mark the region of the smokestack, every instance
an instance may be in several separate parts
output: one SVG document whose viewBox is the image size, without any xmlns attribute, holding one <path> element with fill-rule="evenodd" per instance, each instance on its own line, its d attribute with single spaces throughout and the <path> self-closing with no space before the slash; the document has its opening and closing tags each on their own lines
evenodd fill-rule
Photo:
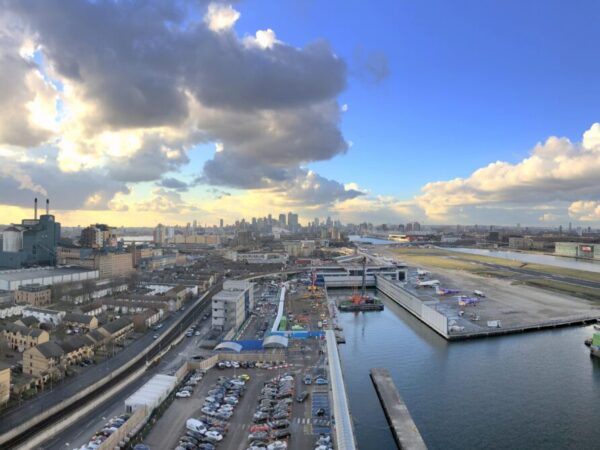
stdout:
<svg viewBox="0 0 600 450">
<path fill-rule="evenodd" d="M 37 205 L 38 201 L 37 196 L 34 200 L 34 220 L 37 220 Z"/>
<path fill-rule="evenodd" d="M 49 199 L 46 199 L 46 215 L 49 215 Z"/>
</svg>

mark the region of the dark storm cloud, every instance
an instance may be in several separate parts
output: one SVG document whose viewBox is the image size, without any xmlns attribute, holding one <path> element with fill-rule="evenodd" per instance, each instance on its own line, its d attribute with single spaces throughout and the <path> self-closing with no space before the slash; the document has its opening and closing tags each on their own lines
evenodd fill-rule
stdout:
<svg viewBox="0 0 600 450">
<path fill-rule="evenodd" d="M 58 169 L 54 151 L 47 153 L 47 160 L 43 163 L 31 161 L 27 162 L 20 162 L 18 166 L 7 158 L 0 156 L 0 165 L 5 171 L 0 170 L 0 204 L 27 207 L 33 205 L 33 198 L 42 194 L 50 198 L 52 208 L 69 210 L 74 209 L 106 209 L 110 200 L 119 192 L 126 194 L 130 191 L 124 183 L 111 180 L 100 172 L 93 170 L 87 170 L 63 173 Z M 30 179 L 30 183 L 23 183 L 23 177 Z M 96 201 L 88 202 L 89 198 L 96 196 Z"/>
<path fill-rule="evenodd" d="M 116 158 L 110 161 L 107 165 L 108 173 L 112 179 L 124 182 L 137 182 L 158 180 L 164 173 L 176 170 L 181 166 L 188 163 L 189 159 L 184 149 L 180 146 L 170 148 L 163 146 L 161 140 L 155 136 L 145 137 L 142 147 L 135 153 L 131 156 L 122 158 Z"/>
<path fill-rule="evenodd" d="M 188 184 L 182 181 L 171 177 L 167 177 L 169 178 L 164 178 L 157 182 L 157 186 L 176 190 L 179 192 L 186 192 L 188 189 Z"/>
<path fill-rule="evenodd" d="M 8 27 L 4 21 L 0 19 L 0 142 L 20 146 L 34 146 L 39 144 L 49 137 L 49 133 L 36 127 L 29 123 L 28 116 L 27 104 L 35 99 L 35 94 L 27 84 L 27 77 L 35 75 L 35 65 L 20 56 L 18 50 L 19 42 L 7 33 Z"/>
</svg>

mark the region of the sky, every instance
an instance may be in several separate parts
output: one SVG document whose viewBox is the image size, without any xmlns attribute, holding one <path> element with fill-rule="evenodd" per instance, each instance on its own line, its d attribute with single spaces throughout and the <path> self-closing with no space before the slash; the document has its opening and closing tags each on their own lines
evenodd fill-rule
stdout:
<svg viewBox="0 0 600 450">
<path fill-rule="evenodd" d="M 554 226 L 567 224 L 600 226 L 600 83 L 600 60 L 595 57 L 600 36 L 600 4 L 594 1 L 430 0 L 357 1 L 249 0 L 230 3 L 198 0 L 97 1 L 55 0 L 0 0 L 0 223 L 17 222 L 32 215 L 33 198 L 50 198 L 52 210 L 64 226 L 104 222 L 117 226 L 153 226 L 157 223 L 182 224 L 195 220 L 207 225 L 290 211 L 298 212 L 302 222 L 329 215 L 345 222 L 402 223 L 415 220 L 430 224 L 481 224 Z"/>
</svg>

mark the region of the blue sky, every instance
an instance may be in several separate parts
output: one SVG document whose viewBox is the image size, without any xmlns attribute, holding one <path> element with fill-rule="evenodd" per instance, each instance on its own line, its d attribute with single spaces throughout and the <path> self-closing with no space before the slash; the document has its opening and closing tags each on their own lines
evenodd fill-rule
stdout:
<svg viewBox="0 0 600 450">
<path fill-rule="evenodd" d="M 377 193 L 407 197 L 417 194 L 424 182 L 466 176 L 477 168 L 497 160 L 516 162 L 526 156 L 534 145 L 552 135 L 563 136 L 578 140 L 585 129 L 598 119 L 600 59 L 595 57 L 600 36 L 600 3 L 591 1 L 414 1 L 285 1 L 244 1 L 235 7 L 242 13 L 236 27 L 239 34 L 253 34 L 256 29 L 272 28 L 281 40 L 301 47 L 317 38 L 328 39 L 336 53 L 349 63 L 348 89 L 339 98 L 350 106 L 341 123 L 345 136 L 354 143 L 347 155 L 311 165 L 324 175 L 348 182 L 353 181 Z M 389 77 L 379 84 L 369 83 L 351 74 L 358 71 L 353 56 L 358 50 L 383 52 L 389 60 Z"/>
</svg>

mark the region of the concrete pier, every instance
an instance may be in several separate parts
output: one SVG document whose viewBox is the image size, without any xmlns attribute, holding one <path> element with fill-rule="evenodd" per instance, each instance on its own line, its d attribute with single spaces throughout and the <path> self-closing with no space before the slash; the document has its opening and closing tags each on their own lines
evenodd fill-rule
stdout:
<svg viewBox="0 0 600 450">
<path fill-rule="evenodd" d="M 369 372 L 381 403 L 399 449 L 414 450 L 424 450 L 427 448 L 415 424 L 394 383 L 388 370 L 384 368 L 373 368 Z"/>
</svg>

